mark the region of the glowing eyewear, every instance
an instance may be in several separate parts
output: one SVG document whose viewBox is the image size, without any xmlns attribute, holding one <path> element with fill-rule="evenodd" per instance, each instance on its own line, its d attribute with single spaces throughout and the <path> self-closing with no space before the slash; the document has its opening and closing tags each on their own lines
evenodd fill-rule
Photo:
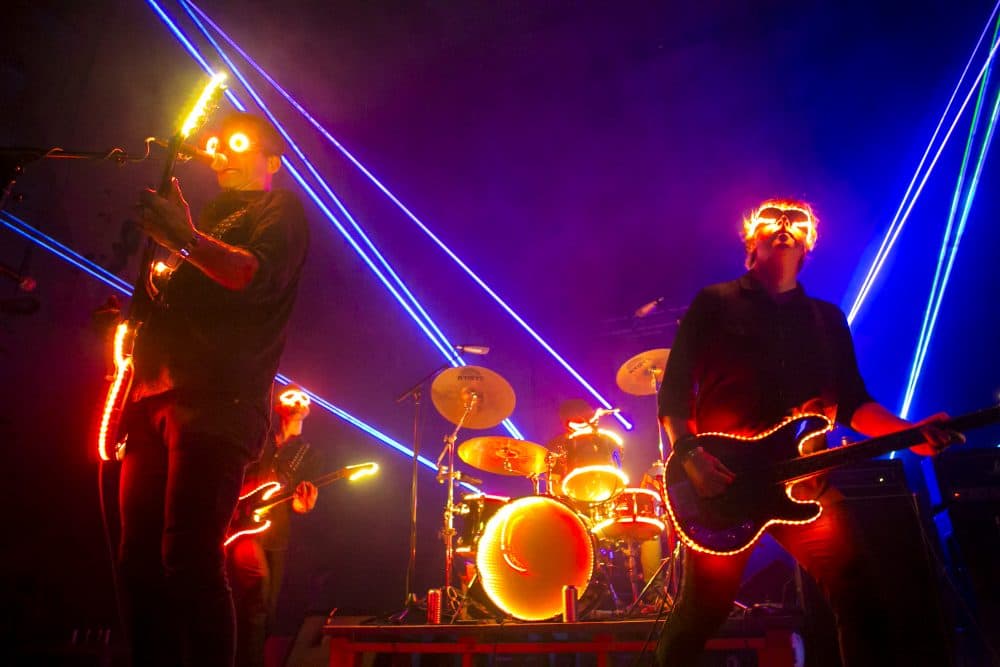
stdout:
<svg viewBox="0 0 1000 667">
<path fill-rule="evenodd" d="M 793 233 L 803 238 L 806 248 L 811 250 L 815 244 L 817 237 L 815 220 L 809 212 L 801 209 L 791 208 L 766 207 L 759 210 L 745 223 L 745 238 L 750 239 L 757 233 L 757 229 L 762 226 L 769 227 L 786 227 Z"/>
<path fill-rule="evenodd" d="M 244 153 L 252 148 L 255 145 L 245 133 L 237 131 L 230 135 L 227 142 L 228 149 L 234 153 Z M 221 141 L 218 136 L 210 136 L 206 142 L 205 149 L 207 153 L 214 154 L 218 149 Z"/>
<path fill-rule="evenodd" d="M 310 406 L 311 400 L 307 394 L 295 389 L 290 389 L 283 392 L 279 395 L 279 400 L 282 405 L 289 408 L 297 408 L 304 409 Z"/>
</svg>

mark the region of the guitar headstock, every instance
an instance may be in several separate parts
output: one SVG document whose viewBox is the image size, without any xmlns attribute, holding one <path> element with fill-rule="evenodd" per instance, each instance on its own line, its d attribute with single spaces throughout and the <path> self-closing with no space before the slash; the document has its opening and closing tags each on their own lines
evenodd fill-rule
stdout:
<svg viewBox="0 0 1000 667">
<path fill-rule="evenodd" d="M 224 82 L 227 76 L 223 71 L 214 74 L 204 87 L 177 132 L 183 141 L 200 130 L 208 118 L 218 106 L 220 97 L 226 88 Z"/>
</svg>

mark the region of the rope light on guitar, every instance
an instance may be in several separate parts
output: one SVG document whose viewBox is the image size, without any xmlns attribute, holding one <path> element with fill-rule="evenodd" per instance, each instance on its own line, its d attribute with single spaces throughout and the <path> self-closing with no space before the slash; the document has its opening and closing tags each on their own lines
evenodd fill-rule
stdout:
<svg viewBox="0 0 1000 667">
<path fill-rule="evenodd" d="M 134 375 L 133 353 L 136 339 L 146 314 L 155 304 L 155 292 L 151 292 L 151 276 L 161 270 L 153 260 L 156 244 L 148 238 L 139 267 L 139 273 L 127 316 L 120 322 L 115 330 L 113 348 L 114 375 L 109 378 L 110 383 L 103 407 L 97 439 L 98 455 L 102 461 L 120 460 L 124 457 L 127 434 L 121 429 L 121 417 L 132 386 Z M 178 152 L 185 139 L 197 131 L 214 108 L 219 96 L 224 88 L 225 73 L 216 73 L 204 86 L 190 110 L 169 142 L 166 160 L 158 192 L 162 197 L 168 193 Z"/>
<path fill-rule="evenodd" d="M 720 556 L 734 555 L 754 546 L 766 529 L 773 524 L 803 525 L 817 520 L 822 512 L 822 505 L 814 500 L 800 501 L 791 496 L 792 482 L 783 483 L 784 494 L 791 503 L 802 506 L 801 510 L 755 522 L 741 517 L 733 518 L 729 507 L 719 507 L 716 498 L 701 498 L 697 496 L 674 451 L 666 461 L 666 480 L 665 497 L 668 516 L 682 542 L 693 550 Z M 824 415 L 816 413 L 805 413 L 788 418 L 769 429 L 753 436 L 736 435 L 723 432 L 709 432 L 698 434 L 699 446 L 711 449 L 713 441 L 723 446 L 728 442 L 759 443 L 779 434 L 786 434 L 799 456 L 803 456 L 803 445 L 811 439 L 824 435 L 833 429 L 834 423 Z M 753 493 L 738 494 L 728 502 L 737 507 L 753 501 Z M 749 457 L 762 457 L 765 453 L 765 445 L 749 453 Z M 735 469 L 739 483 L 745 482 L 745 476 Z M 737 468 L 723 457 L 723 462 L 730 468 Z"/>
<path fill-rule="evenodd" d="M 240 537 L 263 533 L 271 527 L 272 522 L 267 516 L 270 510 L 276 506 L 294 499 L 295 489 L 285 489 L 281 483 L 276 481 L 268 481 L 241 495 L 230 526 L 230 532 L 222 546 L 227 546 Z M 344 478 L 350 482 L 376 475 L 380 468 L 377 462 L 350 465 L 312 480 L 313 484 L 318 488 Z"/>
<path fill-rule="evenodd" d="M 717 555 L 735 555 L 753 546 L 769 526 L 776 524 L 806 525 L 818 519 L 824 510 L 818 500 L 798 500 L 791 495 L 792 485 L 837 467 L 927 443 L 923 424 L 859 442 L 806 453 L 805 445 L 810 439 L 823 436 L 833 428 L 833 422 L 825 415 L 809 413 L 788 418 L 757 436 L 744 436 L 717 432 L 697 434 L 697 445 L 721 461 L 735 476 L 731 484 L 720 494 L 704 498 L 698 493 L 683 467 L 683 458 L 672 453 L 666 464 L 664 493 L 668 514 L 681 540 L 691 549 Z M 1000 405 L 934 423 L 934 428 L 960 433 L 1000 421 Z"/>
</svg>

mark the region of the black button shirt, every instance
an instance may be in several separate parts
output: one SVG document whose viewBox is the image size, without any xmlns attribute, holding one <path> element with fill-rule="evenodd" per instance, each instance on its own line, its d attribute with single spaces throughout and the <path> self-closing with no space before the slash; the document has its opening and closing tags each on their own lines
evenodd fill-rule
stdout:
<svg viewBox="0 0 1000 667">
<path fill-rule="evenodd" d="M 695 298 L 681 322 L 668 361 L 659 395 L 659 415 L 687 421 L 693 433 L 718 431 L 751 436 L 775 424 L 808 403 L 815 410 L 817 400 L 842 424 L 848 424 L 856 408 L 871 400 L 858 369 L 852 338 L 842 311 L 833 304 L 807 296 L 801 286 L 772 298 L 750 272 L 736 280 L 704 288 Z"/>
</svg>

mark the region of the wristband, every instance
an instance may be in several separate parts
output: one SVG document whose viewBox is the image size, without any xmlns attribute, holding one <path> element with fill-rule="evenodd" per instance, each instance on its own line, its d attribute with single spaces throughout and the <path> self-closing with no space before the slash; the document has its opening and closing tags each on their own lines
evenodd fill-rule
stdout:
<svg viewBox="0 0 1000 667">
<path fill-rule="evenodd" d="M 674 444 L 673 447 L 675 454 L 681 457 L 687 457 L 694 451 L 699 448 L 697 435 L 687 434 L 678 439 Z"/>
<path fill-rule="evenodd" d="M 177 253 L 186 260 L 188 259 L 192 251 L 199 245 L 200 239 L 199 232 L 195 231 L 184 246 L 178 249 Z"/>
</svg>

